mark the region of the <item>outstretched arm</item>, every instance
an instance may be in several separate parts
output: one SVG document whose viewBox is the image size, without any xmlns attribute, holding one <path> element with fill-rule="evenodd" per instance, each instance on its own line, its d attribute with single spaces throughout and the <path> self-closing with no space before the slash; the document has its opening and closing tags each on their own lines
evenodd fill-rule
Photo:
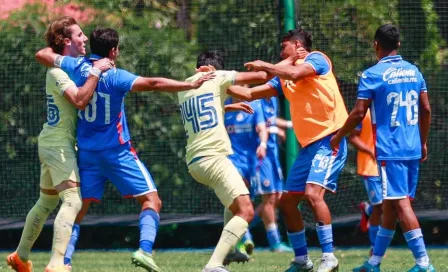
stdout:
<svg viewBox="0 0 448 272">
<path fill-rule="evenodd" d="M 158 77 L 141 77 L 137 78 L 132 86 L 131 91 L 155 91 L 174 92 L 178 92 L 193 89 L 199 88 L 203 83 L 215 77 L 215 73 L 209 73 L 204 75 L 195 82 L 186 82 L 174 80 L 166 78 Z"/>
<path fill-rule="evenodd" d="M 58 58 L 62 58 L 62 56 L 58 54 L 55 53 L 51 47 L 47 47 L 45 48 L 40 50 L 36 53 L 35 57 L 36 61 L 42 65 L 49 67 L 54 67 L 55 60 Z"/>
<path fill-rule="evenodd" d="M 287 80 L 297 81 L 306 77 L 317 74 L 311 65 L 305 63 L 294 65 L 288 62 L 286 64 L 284 61 L 275 65 L 273 64 L 258 60 L 257 61 L 249 62 L 244 65 L 250 70 L 260 71 L 264 71 L 270 74 L 281 78 Z"/>
<path fill-rule="evenodd" d="M 232 86 L 227 89 L 227 94 L 231 95 L 233 97 L 243 100 L 248 101 L 252 101 L 257 99 L 270 97 L 275 96 L 279 95 L 278 94 L 277 90 L 275 88 L 268 84 L 264 84 L 254 87 L 250 88 L 241 86 Z"/>
<path fill-rule="evenodd" d="M 288 129 L 293 127 L 292 125 L 292 121 L 286 120 L 282 118 L 278 118 L 278 116 L 275 121 L 275 125 L 280 128 L 283 129 Z"/>
<path fill-rule="evenodd" d="M 254 84 L 262 84 L 272 78 L 272 76 L 263 71 L 258 71 L 260 72 L 238 72 L 235 77 L 234 83 L 235 85 Z"/>
<path fill-rule="evenodd" d="M 246 113 L 253 114 L 254 112 L 254 111 L 251 106 L 243 102 L 237 102 L 239 103 L 235 103 L 229 104 L 224 106 L 225 112 L 240 111 L 242 111 Z"/>
</svg>

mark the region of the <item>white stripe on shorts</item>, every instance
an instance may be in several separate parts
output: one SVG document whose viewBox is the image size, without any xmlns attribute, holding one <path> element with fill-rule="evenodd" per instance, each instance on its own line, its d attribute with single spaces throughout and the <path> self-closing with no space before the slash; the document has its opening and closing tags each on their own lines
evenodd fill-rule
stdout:
<svg viewBox="0 0 448 272">
<path fill-rule="evenodd" d="M 385 199 L 387 195 L 387 182 L 388 182 L 386 170 L 386 166 L 385 165 L 381 165 L 381 171 L 382 189 L 382 193 L 383 199 Z"/>
<path fill-rule="evenodd" d="M 323 183 L 324 186 L 328 184 L 328 180 L 331 174 L 331 171 L 335 160 L 339 152 L 339 151 L 336 152 L 332 151 L 332 153 L 329 164 L 327 168 L 327 172 L 325 177 Z"/>
<path fill-rule="evenodd" d="M 139 159 L 136 159 L 136 162 L 142 173 L 145 179 L 148 186 L 149 190 L 154 190 L 155 188 L 152 183 L 151 179 L 147 171 Z"/>
</svg>

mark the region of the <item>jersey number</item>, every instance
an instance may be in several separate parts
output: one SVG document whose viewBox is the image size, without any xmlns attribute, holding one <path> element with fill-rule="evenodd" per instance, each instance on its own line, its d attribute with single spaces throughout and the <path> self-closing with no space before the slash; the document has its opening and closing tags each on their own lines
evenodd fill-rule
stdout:
<svg viewBox="0 0 448 272">
<path fill-rule="evenodd" d="M 401 126 L 400 122 L 397 120 L 397 116 L 399 107 L 406 107 L 407 125 L 416 125 L 418 122 L 418 94 L 414 89 L 406 93 L 406 97 L 407 98 L 403 99 L 401 93 L 393 92 L 389 93 L 387 97 L 387 105 L 393 104 L 390 127 L 396 127 Z"/>
<path fill-rule="evenodd" d="M 85 119 L 85 120 L 89 122 L 93 122 L 96 120 L 97 114 L 97 106 L 96 104 L 98 97 L 98 95 L 105 100 L 104 104 L 105 106 L 105 124 L 110 124 L 110 95 L 105 93 L 98 92 L 97 96 L 97 92 L 94 92 L 92 97 L 89 103 L 86 107 L 84 111 L 79 110 L 78 115 L 79 119 Z M 84 114 L 84 118 L 83 117 Z"/>
<path fill-rule="evenodd" d="M 180 105 L 180 109 L 183 123 L 190 122 L 192 126 L 194 134 L 195 133 L 215 127 L 218 123 L 217 116 L 217 112 L 215 108 L 211 105 L 205 105 L 208 103 L 213 103 L 214 97 L 212 93 L 208 93 L 195 97 L 191 98 Z M 187 135 L 188 138 L 188 132 Z"/>
</svg>

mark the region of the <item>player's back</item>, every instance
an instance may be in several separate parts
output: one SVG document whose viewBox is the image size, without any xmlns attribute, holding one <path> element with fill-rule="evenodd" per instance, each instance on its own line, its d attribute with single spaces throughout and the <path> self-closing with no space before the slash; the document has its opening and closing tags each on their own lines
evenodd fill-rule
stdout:
<svg viewBox="0 0 448 272">
<path fill-rule="evenodd" d="M 107 149 L 121 145 L 130 140 L 129 132 L 124 109 L 124 98 L 127 92 L 131 90 L 133 84 L 138 77 L 124 70 L 114 68 L 102 74 L 99 81 L 96 89 L 89 103 L 85 109 L 78 112 L 78 123 L 77 130 L 78 148 L 86 150 L 102 150 Z M 86 57 L 76 58 L 78 59 L 64 57 L 61 67 L 73 78 L 77 86 L 83 85 L 87 79 L 89 72 L 92 67 L 92 60 L 100 58 L 92 55 L 90 58 Z"/>
<path fill-rule="evenodd" d="M 222 155 L 227 155 L 232 154 L 231 144 L 224 124 L 224 102 L 227 96 L 226 94 L 227 88 L 233 84 L 236 73 L 235 71 L 216 71 L 216 77 L 213 79 L 204 83 L 200 88 L 181 92 L 178 93 L 178 101 L 187 138 L 186 155 L 187 165 L 192 159 L 205 156 Z M 201 77 L 205 73 L 198 73 L 186 80 L 190 82 L 195 81 Z"/>
<path fill-rule="evenodd" d="M 402 59 L 400 55 L 384 58 L 376 65 L 367 70 L 363 73 L 359 89 L 359 95 L 362 99 L 363 92 L 367 89 L 373 90 L 371 97 L 365 98 L 372 98 L 372 122 L 375 126 L 376 138 L 376 148 L 378 160 L 406 160 L 419 159 L 421 156 L 421 145 L 419 127 L 419 103 L 420 93 L 426 90 L 426 85 L 422 76 L 417 67 Z"/>
<path fill-rule="evenodd" d="M 251 114 L 240 111 L 234 111 L 225 113 L 225 124 L 231 143 L 234 154 L 229 157 L 234 163 L 252 165 L 256 156 L 256 150 L 259 144 L 259 137 L 257 131 L 256 126 L 265 122 L 260 100 L 256 100 L 248 103 L 255 112 Z M 232 103 L 232 99 L 227 99 L 224 104 L 228 104 Z"/>
</svg>

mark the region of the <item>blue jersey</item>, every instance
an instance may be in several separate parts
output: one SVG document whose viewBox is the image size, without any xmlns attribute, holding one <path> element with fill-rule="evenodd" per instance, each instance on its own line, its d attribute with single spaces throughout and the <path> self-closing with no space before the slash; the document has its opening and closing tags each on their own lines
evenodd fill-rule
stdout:
<svg viewBox="0 0 448 272">
<path fill-rule="evenodd" d="M 86 108 L 78 112 L 77 138 L 79 149 L 88 150 L 102 150 L 112 148 L 123 144 L 129 141 L 130 139 L 124 108 L 124 97 L 131 89 L 138 76 L 123 70 L 113 68 L 102 74 L 92 98 Z M 89 76 L 89 72 L 92 67 L 92 61 L 101 58 L 92 54 L 90 57 L 81 57 L 77 58 L 67 57 L 63 57 L 60 66 L 78 86 L 82 86 Z"/>
<path fill-rule="evenodd" d="M 250 114 L 240 111 L 227 112 L 225 115 L 225 124 L 232 146 L 234 154 L 230 155 L 229 157 L 234 164 L 239 164 L 248 165 L 253 163 L 256 157 L 256 150 L 259 144 L 259 137 L 256 128 L 257 125 L 266 123 L 260 101 L 256 100 L 248 103 L 254 110 L 254 114 Z M 232 103 L 231 99 L 226 100 L 226 104 Z"/>
<path fill-rule="evenodd" d="M 261 99 L 261 104 L 265 120 L 266 120 L 267 126 L 276 126 L 276 120 L 278 112 L 278 101 L 277 97 L 272 97 L 265 99 Z M 270 134 L 268 139 L 267 146 L 268 146 L 267 151 L 267 156 L 274 158 L 278 158 L 278 140 L 277 134 Z"/>
<path fill-rule="evenodd" d="M 372 99 L 371 110 L 372 122 L 376 139 L 376 150 L 378 160 L 412 160 L 421 158 L 421 143 L 419 127 L 419 100 L 421 92 L 427 92 L 425 81 L 417 67 L 404 60 L 398 55 L 383 58 L 374 66 L 364 71 L 360 79 L 358 90 L 358 99 Z"/>
</svg>

